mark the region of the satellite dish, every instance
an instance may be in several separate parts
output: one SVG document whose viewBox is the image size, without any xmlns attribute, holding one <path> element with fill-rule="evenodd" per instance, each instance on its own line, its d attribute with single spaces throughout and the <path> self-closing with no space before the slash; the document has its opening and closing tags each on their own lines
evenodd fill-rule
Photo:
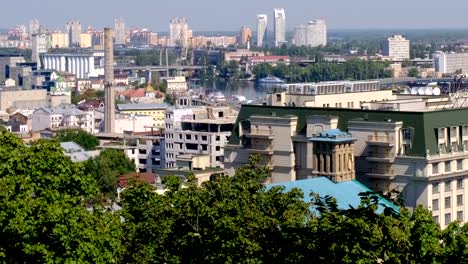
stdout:
<svg viewBox="0 0 468 264">
<path fill-rule="evenodd" d="M 421 95 L 425 95 L 425 87 L 420 87 L 418 90 L 418 94 Z"/>
<path fill-rule="evenodd" d="M 404 94 L 411 94 L 411 88 L 410 87 L 406 87 L 403 93 Z"/>
<path fill-rule="evenodd" d="M 425 95 L 433 95 L 433 88 L 431 87 L 426 87 L 425 90 Z"/>
<path fill-rule="evenodd" d="M 418 93 L 418 88 L 417 87 L 413 87 L 412 89 L 411 87 L 411 94 L 413 95 L 417 95 Z"/>
<path fill-rule="evenodd" d="M 434 88 L 433 89 L 433 95 L 437 96 L 441 94 L 441 92 L 440 88 L 436 87 Z"/>
</svg>

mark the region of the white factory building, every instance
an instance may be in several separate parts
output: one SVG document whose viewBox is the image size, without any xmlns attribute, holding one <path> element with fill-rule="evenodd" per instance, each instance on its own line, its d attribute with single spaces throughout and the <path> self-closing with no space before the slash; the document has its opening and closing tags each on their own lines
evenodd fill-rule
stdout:
<svg viewBox="0 0 468 264">
<path fill-rule="evenodd" d="M 85 79 L 91 77 L 96 77 L 104 74 L 103 60 L 104 52 L 80 52 L 78 53 L 47 53 L 41 54 L 41 58 L 44 68 L 50 70 L 56 70 L 62 72 L 68 72 L 74 74 L 79 79 Z"/>
</svg>

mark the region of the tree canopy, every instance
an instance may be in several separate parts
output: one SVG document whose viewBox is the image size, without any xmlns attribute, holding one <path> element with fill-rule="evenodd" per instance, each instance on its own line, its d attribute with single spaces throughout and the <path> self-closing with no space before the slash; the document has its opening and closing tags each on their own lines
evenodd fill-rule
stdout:
<svg viewBox="0 0 468 264">
<path fill-rule="evenodd" d="M 303 201 L 303 193 L 297 189 L 287 192 L 281 187 L 266 188 L 261 182 L 268 177 L 268 169 L 258 165 L 258 158 L 253 157 L 246 166 L 238 169 L 234 177 L 218 176 L 198 187 L 191 175 L 184 184 L 180 178 L 168 176 L 163 181 L 168 190 L 162 195 L 155 192 L 155 187 L 139 183 L 123 192 L 120 211 L 113 211 L 94 203 L 91 209 L 88 203 L 99 193 L 98 180 L 80 163 L 73 163 L 65 157 L 56 141 L 38 141 L 27 147 L 13 134 L 0 129 L 0 261 L 6 263 L 248 263 L 466 263 L 468 259 L 468 226 L 454 222 L 443 230 L 432 219 L 432 212 L 418 206 L 412 213 L 402 208 L 398 214 L 387 208 L 381 215 L 376 212 L 379 201 L 374 194 L 362 194 L 360 207 L 354 208 L 339 208 L 334 197 L 316 197 L 310 202 Z M 117 158 L 112 167 L 119 170 L 122 161 Z"/>
<path fill-rule="evenodd" d="M 76 143 L 82 147 L 86 150 L 94 150 L 99 145 L 99 141 L 97 137 L 87 132 L 80 129 L 63 129 L 65 130 L 60 130 L 55 137 L 55 138 L 61 142 L 65 142 L 72 141 Z"/>
</svg>

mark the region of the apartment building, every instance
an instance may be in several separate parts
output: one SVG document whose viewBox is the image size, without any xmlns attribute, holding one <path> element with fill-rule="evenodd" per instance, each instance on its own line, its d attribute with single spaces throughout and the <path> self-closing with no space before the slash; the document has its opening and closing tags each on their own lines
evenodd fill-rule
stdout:
<svg viewBox="0 0 468 264">
<path fill-rule="evenodd" d="M 224 157 L 224 147 L 227 143 L 230 137 L 236 117 L 237 112 L 227 106 L 208 107 L 202 106 L 201 107 L 181 108 L 170 108 L 166 110 L 165 130 L 166 146 L 166 168 L 173 168 L 177 166 L 178 158 L 184 155 L 210 155 L 209 167 L 223 167 Z"/>
<path fill-rule="evenodd" d="M 395 35 L 395 36 L 388 38 L 384 41 L 383 50 L 383 54 L 384 56 L 388 56 L 392 61 L 403 61 L 409 59 L 410 59 L 410 41 L 400 35 Z"/>
<path fill-rule="evenodd" d="M 86 112 L 73 107 L 69 107 L 51 108 L 42 107 L 33 112 L 32 118 L 32 132 L 40 131 L 46 129 L 69 128 L 80 128 L 89 133 L 95 134 L 94 116 L 94 112 L 90 111 Z"/>
<path fill-rule="evenodd" d="M 152 122 L 145 124 L 146 126 L 150 127 L 150 126 L 158 128 L 164 128 L 165 116 L 166 110 L 168 106 L 166 103 L 136 103 L 132 104 L 117 104 L 117 108 L 120 113 L 127 115 L 144 115 L 152 117 Z"/>
<path fill-rule="evenodd" d="M 337 81 L 333 82 L 303 83 L 284 84 L 280 89 L 271 89 L 267 94 L 267 104 L 273 106 L 287 106 L 310 107 L 352 108 L 360 109 L 365 102 L 391 100 L 396 99 L 396 95 L 393 95 L 392 90 L 380 90 L 380 81 Z"/>
<path fill-rule="evenodd" d="M 367 103 L 363 109 L 326 108 L 308 107 L 243 105 L 237 119 L 229 143 L 225 149 L 225 169 L 232 175 L 235 169 L 244 165 L 250 153 L 259 153 L 262 157 L 262 164 L 270 168 L 270 182 L 294 181 L 322 175 L 332 179 L 340 176 L 346 178 L 354 169 L 357 179 L 373 190 L 387 193 L 397 189 L 408 208 L 413 209 L 420 204 L 433 211 L 434 220 L 444 227 L 451 221 L 458 220 L 464 223 L 468 221 L 468 188 L 464 188 L 468 182 L 468 108 L 463 98 L 449 97 L 420 97 Z"/>
</svg>

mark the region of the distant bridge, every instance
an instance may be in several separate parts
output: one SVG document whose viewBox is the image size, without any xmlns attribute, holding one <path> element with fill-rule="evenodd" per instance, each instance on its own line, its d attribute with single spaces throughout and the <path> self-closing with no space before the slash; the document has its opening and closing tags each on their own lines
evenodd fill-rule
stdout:
<svg viewBox="0 0 468 264">
<path fill-rule="evenodd" d="M 121 65 L 117 65 L 113 67 L 115 70 L 130 71 L 148 71 L 159 72 L 163 72 L 167 70 L 172 71 L 176 70 L 177 71 L 190 71 L 206 69 L 208 67 L 204 66 L 167 66 L 169 67 L 163 66 L 154 66 L 150 65 L 146 66 L 137 66 Z"/>
</svg>

